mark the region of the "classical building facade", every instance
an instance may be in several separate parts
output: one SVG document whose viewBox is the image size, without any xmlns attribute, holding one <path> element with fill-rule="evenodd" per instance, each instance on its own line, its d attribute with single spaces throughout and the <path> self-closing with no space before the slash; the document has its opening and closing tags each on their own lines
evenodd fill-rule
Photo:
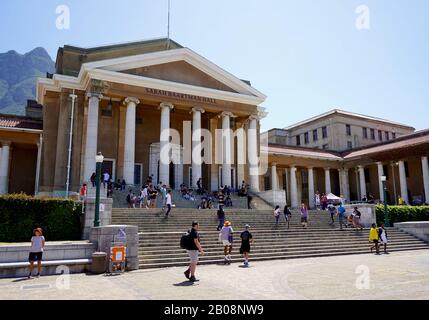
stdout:
<svg viewBox="0 0 429 320">
<path fill-rule="evenodd" d="M 67 188 L 67 181 L 70 190 L 78 190 L 80 184 L 88 181 L 95 168 L 95 155 L 101 151 L 105 158 L 103 170 L 108 171 L 113 179 L 125 179 L 127 184 L 140 185 L 151 175 L 156 183 L 161 181 L 176 189 L 183 183 L 195 187 L 198 179 L 202 178 L 204 186 L 209 189 L 216 189 L 221 185 L 237 186 L 243 180 L 250 181 L 255 191 L 259 190 L 259 180 L 257 176 L 249 176 L 249 165 L 237 163 L 237 155 L 241 155 L 243 146 L 234 138 L 234 131 L 241 129 L 247 133 L 247 143 L 252 146 L 246 149 L 246 156 L 250 159 L 258 158 L 259 120 L 266 115 L 260 105 L 266 97 L 250 85 L 250 82 L 239 79 L 191 50 L 165 38 L 147 41 L 85 49 L 69 46 L 58 49 L 55 75 L 38 80 L 37 99 L 43 106 L 43 144 L 39 193 L 61 195 Z M 159 160 L 165 147 L 170 153 L 168 163 Z M 220 157 L 214 153 L 215 146 L 223 150 Z M 215 140 L 216 130 L 221 131 L 223 138 Z M 212 163 L 202 162 L 213 152 Z M 203 148 L 204 143 L 208 144 L 212 148 Z M 212 133 L 211 137 L 205 136 L 204 132 Z"/>
<path fill-rule="evenodd" d="M 269 142 L 286 145 L 310 147 L 336 151 L 343 151 L 366 146 L 385 141 L 389 141 L 401 136 L 412 133 L 416 130 L 413 127 L 387 120 L 336 109 L 330 111 L 295 124 L 283 129 L 273 129 L 269 131 Z"/>
<path fill-rule="evenodd" d="M 268 145 L 267 149 L 270 169 L 261 179 L 262 188 L 271 202 L 287 203 L 293 207 L 298 207 L 302 202 L 314 208 L 314 195 L 317 191 L 321 193 L 341 195 L 350 202 L 359 201 L 365 196 L 371 195 L 376 201 L 384 202 L 384 192 L 381 181 L 382 176 L 386 176 L 387 200 L 388 204 L 395 204 L 400 196 L 408 203 L 429 203 L 429 169 L 428 165 L 429 145 L 429 130 L 415 132 L 414 128 L 389 121 L 342 111 L 335 110 L 284 129 L 272 129 L 267 134 Z M 312 137 L 314 129 L 316 138 L 306 144 L 314 147 L 296 146 L 296 137 L 306 133 Z M 345 146 L 349 139 L 353 141 L 357 140 L 362 147 Z M 325 144 L 330 144 L 328 148 L 320 147 Z M 300 141 L 305 145 L 306 138 Z M 363 135 L 355 139 L 359 134 Z"/>
</svg>

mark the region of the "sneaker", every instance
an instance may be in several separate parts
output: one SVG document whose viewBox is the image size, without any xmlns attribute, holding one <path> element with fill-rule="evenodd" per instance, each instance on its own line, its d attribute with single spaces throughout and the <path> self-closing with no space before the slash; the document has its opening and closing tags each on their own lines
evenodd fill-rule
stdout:
<svg viewBox="0 0 429 320">
<path fill-rule="evenodd" d="M 198 282 L 199 280 L 194 277 L 196 276 L 191 276 L 189 280 L 191 282 Z"/>
<path fill-rule="evenodd" d="M 190 279 L 190 269 L 189 269 L 185 271 L 184 274 L 187 279 Z"/>
<path fill-rule="evenodd" d="M 29 279 L 33 278 L 32 277 L 31 273 L 30 273 L 27 278 Z"/>
<path fill-rule="evenodd" d="M 40 278 L 40 273 L 37 273 L 36 278 Z"/>
</svg>

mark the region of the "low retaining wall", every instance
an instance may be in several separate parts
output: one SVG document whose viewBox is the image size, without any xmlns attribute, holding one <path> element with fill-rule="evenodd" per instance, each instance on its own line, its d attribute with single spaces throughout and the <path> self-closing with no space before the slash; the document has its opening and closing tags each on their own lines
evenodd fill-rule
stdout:
<svg viewBox="0 0 429 320">
<path fill-rule="evenodd" d="M 90 262 L 92 255 L 96 250 L 96 245 L 91 243 L 85 242 L 80 243 L 76 242 L 54 243 L 47 242 L 44 249 L 42 269 L 42 275 L 47 275 L 60 274 L 65 268 L 60 266 L 67 266 L 69 273 L 79 273 L 88 271 L 90 266 Z M 0 246 L 0 278 L 19 277 L 23 277 L 28 275 L 28 258 L 31 245 L 28 243 L 20 244 Z"/>
<path fill-rule="evenodd" d="M 394 227 L 398 229 L 414 236 L 428 243 L 429 243 L 429 221 L 418 221 L 416 222 L 406 222 L 394 223 Z"/>
<path fill-rule="evenodd" d="M 360 204 L 358 205 L 345 205 L 346 213 L 347 216 L 352 214 L 355 207 L 359 208 L 358 209 L 361 213 L 361 217 L 360 222 L 362 226 L 366 228 L 370 228 L 374 222 L 375 224 L 376 222 L 376 206 L 372 204 Z"/>
<path fill-rule="evenodd" d="M 95 198 L 87 198 L 85 202 L 85 213 L 83 230 L 82 239 L 86 240 L 90 239 L 91 232 L 91 228 L 94 227 L 95 207 Z M 107 226 L 111 224 L 112 216 L 112 209 L 113 199 L 109 198 L 100 198 L 101 209 L 99 213 L 100 217 L 100 226 Z"/>
</svg>

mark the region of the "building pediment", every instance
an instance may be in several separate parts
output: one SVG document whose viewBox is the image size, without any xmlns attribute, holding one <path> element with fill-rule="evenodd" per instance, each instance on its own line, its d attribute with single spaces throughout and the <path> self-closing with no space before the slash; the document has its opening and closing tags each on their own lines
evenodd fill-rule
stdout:
<svg viewBox="0 0 429 320">
<path fill-rule="evenodd" d="M 182 60 L 180 61 L 173 62 L 156 65 L 148 66 L 121 71 L 121 73 L 129 74 L 144 77 L 186 84 L 196 86 L 237 93 L 238 92 L 216 79 L 200 70 L 187 62 Z"/>
</svg>

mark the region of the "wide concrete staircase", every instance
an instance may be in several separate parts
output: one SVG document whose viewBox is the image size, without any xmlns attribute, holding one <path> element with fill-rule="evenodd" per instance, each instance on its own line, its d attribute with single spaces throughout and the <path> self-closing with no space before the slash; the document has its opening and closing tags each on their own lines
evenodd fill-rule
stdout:
<svg viewBox="0 0 429 320">
<path fill-rule="evenodd" d="M 231 221 L 235 232 L 235 240 L 232 257 L 233 262 L 241 262 L 239 234 L 246 223 L 251 224 L 251 231 L 256 242 L 251 254 L 251 261 L 281 259 L 285 259 L 369 253 L 369 230 L 360 231 L 352 229 L 339 230 L 338 225 L 333 226 L 329 225 L 330 219 L 328 212 L 310 211 L 308 229 L 303 229 L 300 224 L 300 218 L 298 212 L 294 210 L 289 230 L 282 215 L 279 227 L 274 226 L 273 210 L 258 210 L 236 209 L 226 211 L 226 218 Z M 217 221 L 216 210 L 179 209 L 175 208 L 170 217 L 166 218 L 160 209 L 113 209 L 112 224 L 123 224 L 138 225 L 140 234 L 139 254 L 140 268 L 153 268 L 179 266 L 184 266 L 188 264 L 188 258 L 186 252 L 180 248 L 179 244 L 181 235 L 189 229 L 192 220 L 198 220 L 200 224 L 201 241 L 206 254 L 200 257 L 200 264 L 223 264 L 223 246 L 218 242 Z M 393 228 L 388 228 L 388 234 L 390 241 L 388 249 L 393 252 L 407 250 L 429 249 L 429 245 L 419 239 Z"/>
<path fill-rule="evenodd" d="M 178 208 L 185 208 L 196 209 L 201 202 L 202 195 L 194 195 L 196 201 L 185 200 L 181 195 L 180 191 L 174 190 L 172 192 L 173 204 Z M 129 187 L 124 191 L 114 190 L 112 198 L 113 198 L 113 208 L 125 208 L 128 206 L 126 202 L 126 198 L 129 190 L 132 190 L 136 195 L 140 195 L 140 189 L 137 187 Z M 231 199 L 233 204 L 232 208 L 236 208 L 247 209 L 247 197 L 239 197 L 235 194 L 231 194 Z M 252 206 L 257 209 L 270 209 L 270 206 L 261 199 L 253 195 Z M 162 205 L 161 197 L 158 195 L 157 201 L 158 207 L 161 207 Z M 217 207 L 217 201 L 214 202 L 215 207 Z"/>
</svg>

